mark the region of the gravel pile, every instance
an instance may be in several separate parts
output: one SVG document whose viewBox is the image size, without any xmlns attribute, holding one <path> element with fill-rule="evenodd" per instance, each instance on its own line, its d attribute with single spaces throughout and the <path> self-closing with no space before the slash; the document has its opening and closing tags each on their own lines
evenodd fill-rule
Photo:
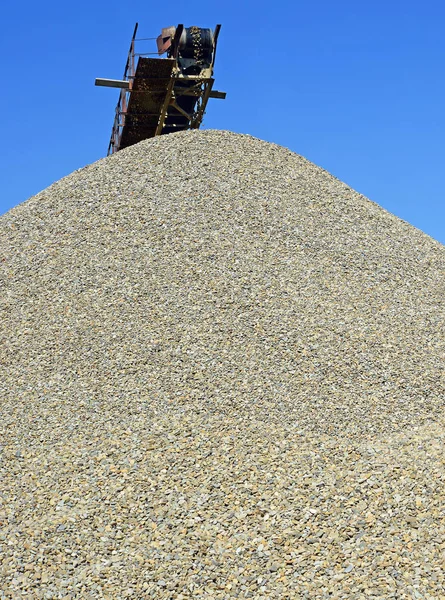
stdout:
<svg viewBox="0 0 445 600">
<path fill-rule="evenodd" d="M 445 599 L 444 360 L 445 356 L 444 281 L 445 254 L 443 246 L 371 202 L 322 169 L 283 148 L 247 136 L 217 131 L 192 131 L 151 139 L 71 174 L 0 218 L 0 598 L 161 598 L 250 598 Z"/>
</svg>

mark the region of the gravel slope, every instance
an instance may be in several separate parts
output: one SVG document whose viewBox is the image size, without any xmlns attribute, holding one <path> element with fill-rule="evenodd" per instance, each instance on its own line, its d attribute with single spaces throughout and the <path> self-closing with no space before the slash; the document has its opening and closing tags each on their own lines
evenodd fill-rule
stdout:
<svg viewBox="0 0 445 600">
<path fill-rule="evenodd" d="M 202 131 L 180 133 L 146 141 L 71 174 L 0 218 L 0 445 L 0 598 L 31 598 L 445 598 L 444 337 L 444 246 L 379 207 L 313 164 L 283 148 L 230 132 Z"/>
</svg>

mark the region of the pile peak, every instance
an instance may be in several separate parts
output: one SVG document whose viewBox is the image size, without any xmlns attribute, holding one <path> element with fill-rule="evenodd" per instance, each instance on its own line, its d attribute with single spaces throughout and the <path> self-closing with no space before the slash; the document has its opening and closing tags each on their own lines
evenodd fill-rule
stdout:
<svg viewBox="0 0 445 600">
<path fill-rule="evenodd" d="M 16 384 L 13 394 L 70 394 L 73 404 L 82 398 L 142 398 L 151 409 L 233 411 L 260 419 L 278 419 L 327 432 L 384 430 L 431 417 L 443 402 L 440 378 L 444 336 L 437 308 L 443 305 L 443 246 L 360 195 L 322 169 L 286 149 L 248 136 L 219 131 L 185 132 L 146 141 L 67 176 L 2 218 L 0 242 L 5 291 L 3 363 Z"/>
</svg>

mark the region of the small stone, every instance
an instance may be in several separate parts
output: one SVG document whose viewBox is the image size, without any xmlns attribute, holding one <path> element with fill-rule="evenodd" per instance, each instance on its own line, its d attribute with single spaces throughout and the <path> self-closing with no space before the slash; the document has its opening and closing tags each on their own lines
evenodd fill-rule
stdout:
<svg viewBox="0 0 445 600">
<path fill-rule="evenodd" d="M 443 499 L 445 440 L 443 362 L 445 350 L 445 254 L 443 246 L 355 191 L 319 167 L 281 147 L 244 135 L 207 130 L 183 132 L 144 141 L 65 177 L 0 218 L 0 393 L 1 403 L 0 520 L 1 588 L 8 597 L 64 598 L 260 598 L 442 598 L 445 589 Z"/>
</svg>

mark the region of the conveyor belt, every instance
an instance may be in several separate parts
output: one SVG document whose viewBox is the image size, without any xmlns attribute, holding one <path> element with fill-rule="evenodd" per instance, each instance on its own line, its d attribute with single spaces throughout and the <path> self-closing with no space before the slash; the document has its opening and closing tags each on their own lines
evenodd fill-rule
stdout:
<svg viewBox="0 0 445 600">
<path fill-rule="evenodd" d="M 155 136 L 160 116 L 171 80 L 173 68 L 177 62 L 173 59 L 153 59 L 140 57 L 138 61 L 122 132 L 120 144 L 121 149 Z"/>
</svg>

